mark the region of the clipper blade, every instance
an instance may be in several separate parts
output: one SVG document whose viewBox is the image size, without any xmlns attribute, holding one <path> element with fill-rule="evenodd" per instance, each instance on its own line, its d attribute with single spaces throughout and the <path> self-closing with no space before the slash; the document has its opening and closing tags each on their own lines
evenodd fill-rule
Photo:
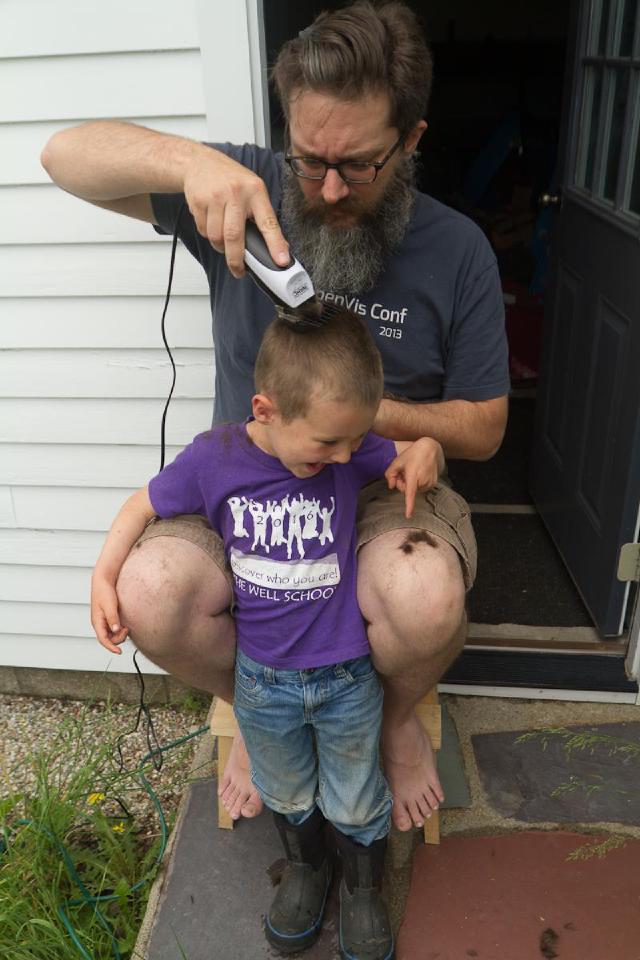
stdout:
<svg viewBox="0 0 640 960">
<path fill-rule="evenodd" d="M 325 304 L 319 298 L 314 296 L 296 308 L 292 308 L 285 306 L 277 306 L 277 315 L 302 333 L 305 329 L 320 327 L 332 316 L 339 312 L 340 308 L 334 304 Z"/>
</svg>

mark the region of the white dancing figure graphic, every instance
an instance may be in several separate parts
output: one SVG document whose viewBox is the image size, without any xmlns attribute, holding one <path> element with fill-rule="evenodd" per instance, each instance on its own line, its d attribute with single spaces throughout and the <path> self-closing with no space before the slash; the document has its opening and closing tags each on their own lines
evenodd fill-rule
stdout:
<svg viewBox="0 0 640 960">
<path fill-rule="evenodd" d="M 241 497 L 234 496 L 227 499 L 227 502 L 231 510 L 234 522 L 234 530 L 233 535 L 236 537 L 248 537 L 249 533 L 244 529 L 244 514 L 248 505 L 248 501 L 246 497 Z"/>
<path fill-rule="evenodd" d="M 250 498 L 248 505 L 250 513 L 253 521 L 254 535 L 252 550 L 259 544 L 263 547 L 268 554 L 270 548 L 266 541 L 267 517 L 263 504 Z"/>
<path fill-rule="evenodd" d="M 327 540 L 333 544 L 334 540 L 331 528 L 331 519 L 335 510 L 335 500 L 333 496 L 330 497 L 332 505 L 330 512 L 326 507 L 322 507 L 320 512 L 322 520 L 322 529 L 319 535 L 320 542 L 323 547 Z"/>
<path fill-rule="evenodd" d="M 317 521 L 320 509 L 320 501 L 315 498 L 312 501 L 304 500 L 304 526 L 302 532 L 303 539 L 314 539 L 318 537 L 317 525 Z"/>
<path fill-rule="evenodd" d="M 295 540 L 299 558 L 304 560 L 305 554 L 304 541 L 318 540 L 321 546 L 334 542 L 334 538 L 331 523 L 336 507 L 334 496 L 330 497 L 331 507 L 326 506 L 317 498 L 306 499 L 301 491 L 296 498 L 290 501 L 289 493 L 280 500 L 267 500 L 265 504 L 260 501 L 244 496 L 229 496 L 226 501 L 233 517 L 234 528 L 233 535 L 238 538 L 246 538 L 251 536 L 246 527 L 250 527 L 248 521 L 245 528 L 245 515 L 248 509 L 253 525 L 253 538 L 252 551 L 257 547 L 263 547 L 266 554 L 270 553 L 270 547 L 280 547 L 286 544 L 288 560 L 292 558 L 293 545 Z"/>
<path fill-rule="evenodd" d="M 284 535 L 284 519 L 288 505 L 288 496 L 279 502 L 267 500 L 267 515 L 271 521 L 271 533 L 270 542 L 272 546 L 286 543 L 286 539 Z"/>
<path fill-rule="evenodd" d="M 304 559 L 305 553 L 302 537 L 301 520 L 301 516 L 304 510 L 304 501 L 301 493 L 299 497 L 290 502 L 287 506 L 289 517 L 287 544 L 287 558 L 291 560 L 293 539 L 296 539 L 299 557 Z"/>
</svg>

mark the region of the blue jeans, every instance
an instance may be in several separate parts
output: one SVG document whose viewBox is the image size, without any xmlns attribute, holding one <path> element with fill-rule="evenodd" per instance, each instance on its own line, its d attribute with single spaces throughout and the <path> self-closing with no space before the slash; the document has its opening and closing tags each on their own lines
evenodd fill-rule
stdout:
<svg viewBox="0 0 640 960">
<path fill-rule="evenodd" d="M 391 795 L 380 768 L 378 749 L 382 710 L 382 687 L 368 655 L 338 664 L 306 670 L 273 668 L 258 663 L 238 650 L 236 658 L 234 711 L 250 757 L 252 780 L 267 807 L 286 816 L 290 823 L 302 823 L 317 805 L 325 817 L 340 831 L 365 846 L 387 835 L 390 827 Z"/>
</svg>

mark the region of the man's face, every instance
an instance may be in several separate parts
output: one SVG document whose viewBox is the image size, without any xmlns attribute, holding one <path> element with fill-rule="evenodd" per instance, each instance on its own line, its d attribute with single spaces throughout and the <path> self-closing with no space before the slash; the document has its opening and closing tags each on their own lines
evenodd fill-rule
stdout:
<svg viewBox="0 0 640 960">
<path fill-rule="evenodd" d="M 390 257 L 401 243 L 410 222 L 414 201 L 414 164 L 411 155 L 426 126 L 425 121 L 419 121 L 389 158 L 373 182 L 361 184 L 346 183 L 336 170 L 330 169 L 322 181 L 297 177 L 286 165 L 283 171 L 283 189 L 280 214 L 285 233 L 293 251 L 306 267 L 317 290 L 360 294 L 373 287 Z M 323 94 L 308 91 L 292 98 L 289 107 L 289 151 L 292 155 L 312 157 L 334 163 L 346 161 L 382 161 L 398 141 L 399 131 L 389 123 L 389 102 L 386 94 L 370 95 L 348 102 Z"/>
<path fill-rule="evenodd" d="M 290 105 L 289 136 L 289 152 L 293 155 L 314 157 L 333 162 L 345 160 L 377 161 L 383 159 L 398 138 L 400 132 L 389 124 L 389 100 L 387 94 L 371 94 L 352 102 L 345 102 L 325 94 L 308 91 L 294 98 Z M 306 208 L 320 216 L 326 224 L 340 229 L 354 226 L 364 213 L 370 212 L 378 206 L 403 151 L 402 145 L 378 173 L 374 182 L 365 184 L 346 183 L 336 170 L 330 169 L 322 182 L 297 177 L 297 183 L 306 201 Z"/>
</svg>

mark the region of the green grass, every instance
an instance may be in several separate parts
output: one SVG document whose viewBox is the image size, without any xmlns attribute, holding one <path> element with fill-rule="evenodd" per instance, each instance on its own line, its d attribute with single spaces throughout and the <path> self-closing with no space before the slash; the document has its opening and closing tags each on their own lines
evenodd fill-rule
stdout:
<svg viewBox="0 0 640 960">
<path fill-rule="evenodd" d="M 122 772 L 114 754 L 114 719 L 107 708 L 101 724 L 110 735 L 98 749 L 85 739 L 86 709 L 64 720 L 46 748 L 28 757 L 36 785 L 23 794 L 11 793 L 11 771 L 5 771 L 4 799 L 0 799 L 0 956 L 18 960 L 113 960 L 130 960 L 134 955 L 134 945 L 146 906 L 150 884 L 155 874 L 174 812 L 167 823 L 146 775 L 151 777 L 150 764 Z M 175 761 L 184 783 L 187 748 L 181 744 Z M 142 797 L 145 815 L 137 819 L 130 812 L 132 806 L 139 810 Z M 150 818 L 149 811 L 155 809 L 155 818 Z"/>
</svg>

